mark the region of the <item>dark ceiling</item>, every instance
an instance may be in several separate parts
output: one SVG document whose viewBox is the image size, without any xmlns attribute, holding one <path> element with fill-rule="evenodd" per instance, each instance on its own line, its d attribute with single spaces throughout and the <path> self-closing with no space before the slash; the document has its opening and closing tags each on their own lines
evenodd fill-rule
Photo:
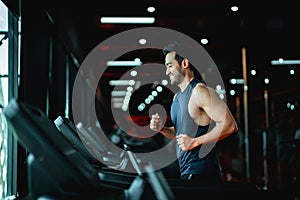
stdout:
<svg viewBox="0 0 300 200">
<path fill-rule="evenodd" d="M 226 1 L 224 0 L 175 0 L 171 1 L 163 0 L 149 0 L 141 1 L 135 0 L 121 1 L 117 0 L 103 1 L 73 1 L 44 0 L 39 2 L 52 19 L 54 24 L 70 50 L 81 63 L 92 49 L 106 39 L 116 34 L 130 29 L 148 26 L 162 27 L 172 29 L 183 33 L 199 42 L 202 37 L 209 38 L 209 43 L 203 46 L 212 57 L 224 75 L 231 73 L 241 75 L 241 47 L 247 47 L 247 61 L 249 67 L 262 68 L 267 68 L 270 64 L 270 60 L 282 57 L 288 59 L 297 59 L 299 56 L 300 35 L 299 24 L 300 15 L 296 1 L 290 0 L 281 1 L 277 0 L 268 2 L 255 0 Z M 156 19 L 155 23 L 150 25 L 131 25 L 101 24 L 99 20 L 101 16 L 154 16 Z M 21 1 L 13 0 L 9 1 L 3 0 L 17 15 L 20 14 Z M 154 13 L 147 13 L 146 8 L 153 5 L 156 9 Z M 236 12 L 231 12 L 230 7 L 236 5 L 240 9 Z"/>
<path fill-rule="evenodd" d="M 251 1 L 198 0 L 152 1 L 87 1 L 82 2 L 58 1 L 46 1 L 46 9 L 59 28 L 58 29 L 65 37 L 68 42 L 71 49 L 79 60 L 82 61 L 90 51 L 102 41 L 116 34 L 129 29 L 141 27 L 145 25 L 104 25 L 99 23 L 99 18 L 103 16 L 154 16 L 156 19 L 155 23 L 147 26 L 152 26 L 168 28 L 184 33 L 199 42 L 202 37 L 208 38 L 209 42 L 205 47 L 220 68 L 239 71 L 241 64 L 241 47 L 245 46 L 249 55 L 249 62 L 254 65 L 261 66 L 269 65 L 269 60 L 280 57 L 295 59 L 298 57 L 298 47 L 300 43 L 298 26 L 300 17 L 296 4 L 290 0 L 286 1 L 274 1 L 266 3 L 257 0 Z M 147 13 L 146 8 L 151 5 L 155 6 L 157 10 L 153 13 Z M 239 6 L 239 11 L 235 13 L 229 9 L 234 5 Z"/>
<path fill-rule="evenodd" d="M 298 66 L 271 66 L 270 61 L 281 57 L 285 59 L 299 59 L 300 34 L 299 25 L 300 14 L 296 1 L 265 1 L 251 0 L 235 1 L 213 0 L 179 0 L 169 1 L 165 0 L 157 1 L 150 0 L 146 1 L 119 1 L 115 0 L 105 1 L 45 1 L 45 8 L 50 15 L 69 48 L 78 60 L 81 63 L 93 48 L 109 37 L 127 30 L 135 28 L 151 26 L 167 28 L 183 33 L 200 43 L 200 39 L 204 37 L 209 39 L 209 43 L 203 46 L 211 56 L 221 73 L 227 90 L 238 88 L 227 83 L 230 78 L 243 78 L 241 48 L 246 47 L 246 58 L 248 73 L 252 69 L 258 70 L 255 78 L 249 76 L 248 86 L 255 94 L 251 97 L 254 102 L 258 99 L 263 101 L 263 92 L 266 87 L 271 90 L 270 94 L 279 101 L 281 107 L 290 99 L 295 102 L 299 101 L 299 90 L 296 86 L 299 82 Z M 103 16 L 153 16 L 157 19 L 153 25 L 132 25 L 100 24 L 99 19 Z M 145 9 L 149 6 L 155 6 L 156 10 L 154 13 L 148 13 Z M 149 61 L 157 62 L 161 59 L 160 55 L 152 56 Z M 235 4 L 240 9 L 234 13 L 229 8 Z M 270 78 L 270 83 L 267 87 L 262 80 L 266 77 Z M 292 78 L 289 74 L 289 69 L 293 69 L 297 72 Z M 241 86 L 238 94 L 242 96 Z"/>
<path fill-rule="evenodd" d="M 246 47 L 246 60 L 249 79 L 248 83 L 249 89 L 253 91 L 253 96 L 249 97 L 254 102 L 258 100 L 263 102 L 263 93 L 266 88 L 270 90 L 270 93 L 282 108 L 287 101 L 299 102 L 300 90 L 297 86 L 299 82 L 299 66 L 271 66 L 270 61 L 277 58 L 292 59 L 299 59 L 300 33 L 299 27 L 300 13 L 296 1 L 289 0 L 281 1 L 274 1 L 242 0 L 238 1 L 218 0 L 174 0 L 120 1 L 115 0 L 103 1 L 73 1 L 43 0 L 42 4 L 68 48 L 81 64 L 88 54 L 100 43 L 114 35 L 130 29 L 153 26 L 166 28 L 181 32 L 199 42 L 202 37 L 209 39 L 209 43 L 203 46 L 215 62 L 224 80 L 226 90 L 234 89 L 241 90 L 236 93 L 242 97 L 242 87 L 230 85 L 228 81 L 231 78 L 243 78 L 241 48 Z M 153 16 L 157 19 L 154 24 L 148 25 L 101 24 L 99 19 L 103 16 Z M 161 55 L 156 53 L 148 55 L 149 62 L 163 62 Z M 153 5 L 157 10 L 153 13 L 147 13 L 146 8 Z M 236 5 L 240 9 L 236 12 L 231 12 L 230 7 Z M 257 74 L 254 78 L 249 73 L 251 69 L 257 70 Z M 267 76 L 270 80 L 270 84 L 266 86 L 263 81 Z M 296 73 L 291 77 L 289 73 L 289 69 L 294 69 Z M 123 70 L 119 68 L 111 73 L 119 73 Z"/>
</svg>

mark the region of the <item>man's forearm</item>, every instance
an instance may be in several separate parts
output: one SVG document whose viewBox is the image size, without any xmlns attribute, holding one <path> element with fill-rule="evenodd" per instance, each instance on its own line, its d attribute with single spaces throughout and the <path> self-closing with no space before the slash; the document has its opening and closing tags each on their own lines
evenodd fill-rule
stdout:
<svg viewBox="0 0 300 200">
<path fill-rule="evenodd" d="M 222 124 L 218 124 L 220 125 L 217 125 L 209 132 L 203 135 L 196 138 L 196 146 L 198 146 L 204 144 L 215 142 L 222 140 L 225 138 L 226 138 L 237 131 L 237 126 L 234 124 L 227 124 L 224 128 L 224 125 Z"/>
<path fill-rule="evenodd" d="M 160 133 L 164 135 L 166 137 L 172 140 L 175 139 L 175 128 L 173 127 L 166 127 L 164 126 L 160 131 Z"/>
</svg>

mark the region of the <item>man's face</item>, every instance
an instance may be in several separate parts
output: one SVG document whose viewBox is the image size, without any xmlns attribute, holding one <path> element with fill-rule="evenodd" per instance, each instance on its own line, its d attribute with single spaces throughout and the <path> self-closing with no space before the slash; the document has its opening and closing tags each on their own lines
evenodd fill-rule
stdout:
<svg viewBox="0 0 300 200">
<path fill-rule="evenodd" d="M 176 52 L 171 52 L 167 54 L 165 58 L 166 74 L 170 79 L 170 81 L 172 85 L 177 84 L 177 85 L 181 83 L 184 78 L 184 74 L 183 69 L 179 63 L 175 59 Z"/>
</svg>

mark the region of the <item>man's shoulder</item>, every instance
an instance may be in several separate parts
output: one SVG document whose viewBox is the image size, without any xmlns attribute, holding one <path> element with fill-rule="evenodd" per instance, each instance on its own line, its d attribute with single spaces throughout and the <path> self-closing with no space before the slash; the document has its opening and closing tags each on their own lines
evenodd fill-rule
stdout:
<svg viewBox="0 0 300 200">
<path fill-rule="evenodd" d="M 197 83 L 193 89 L 195 91 L 207 90 L 208 88 L 209 87 L 205 84 L 201 82 L 200 82 L 198 83 Z"/>
<path fill-rule="evenodd" d="M 203 83 L 198 83 L 193 89 L 193 96 L 195 97 L 199 100 L 204 99 L 211 98 L 211 94 L 212 96 L 216 91 L 212 88 Z"/>
</svg>

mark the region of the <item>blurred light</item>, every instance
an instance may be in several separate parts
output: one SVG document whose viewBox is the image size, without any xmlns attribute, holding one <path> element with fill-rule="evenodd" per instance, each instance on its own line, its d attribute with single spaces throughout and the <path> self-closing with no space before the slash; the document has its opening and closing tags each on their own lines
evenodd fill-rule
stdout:
<svg viewBox="0 0 300 200">
<path fill-rule="evenodd" d="M 133 91 L 133 87 L 129 86 L 128 85 L 127 90 L 128 92 L 132 92 Z"/>
<path fill-rule="evenodd" d="M 240 9 L 236 6 L 232 6 L 231 9 L 233 12 L 236 12 Z"/>
<path fill-rule="evenodd" d="M 231 96 L 235 95 L 235 90 L 230 90 L 230 95 L 233 95 Z"/>
<path fill-rule="evenodd" d="M 128 91 L 112 91 L 111 94 L 111 96 L 125 96 L 127 92 Z"/>
<path fill-rule="evenodd" d="M 143 109 L 147 106 L 143 103 L 141 103 L 138 107 L 139 112 L 140 111 L 145 110 Z"/>
<path fill-rule="evenodd" d="M 223 99 L 225 98 L 224 94 L 219 94 L 220 98 Z"/>
<path fill-rule="evenodd" d="M 157 86 L 156 89 L 158 92 L 162 92 L 163 88 L 161 86 Z"/>
<path fill-rule="evenodd" d="M 204 39 L 206 38 L 200 40 L 202 41 L 199 41 L 203 44 L 208 44 L 208 39 Z"/>
<path fill-rule="evenodd" d="M 152 93 L 151 93 L 154 97 L 158 95 L 157 91 L 152 91 Z"/>
<path fill-rule="evenodd" d="M 129 91 L 126 92 L 126 97 L 130 97 L 131 96 L 131 92 Z"/>
<path fill-rule="evenodd" d="M 123 98 L 118 98 L 114 97 L 116 98 L 112 98 L 112 102 L 115 103 L 123 102 Z"/>
<path fill-rule="evenodd" d="M 290 109 L 293 110 L 295 109 L 295 106 L 293 105 L 291 105 Z"/>
<path fill-rule="evenodd" d="M 285 60 L 281 58 L 277 60 L 272 60 L 271 63 L 273 65 L 287 65 L 300 64 L 300 60 Z"/>
<path fill-rule="evenodd" d="M 251 70 L 251 75 L 256 75 L 256 70 Z"/>
<path fill-rule="evenodd" d="M 217 90 L 221 90 L 221 86 L 219 85 L 217 85 L 216 88 Z"/>
<path fill-rule="evenodd" d="M 138 107 L 139 112 L 140 111 L 143 111 L 145 109 L 146 105 L 143 103 L 141 103 Z"/>
<path fill-rule="evenodd" d="M 295 72 L 292 68 L 290 71 L 291 76 L 292 75 L 296 74 L 295 73 Z"/>
<path fill-rule="evenodd" d="M 155 22 L 155 18 L 153 17 L 101 17 L 100 20 L 101 23 L 108 23 L 131 24 L 153 24 Z"/>
<path fill-rule="evenodd" d="M 131 76 L 137 76 L 137 71 L 134 70 L 130 72 Z"/>
<path fill-rule="evenodd" d="M 150 104 L 151 103 L 151 99 L 147 98 L 146 97 L 145 102 L 146 104 Z"/>
<path fill-rule="evenodd" d="M 225 94 L 225 90 L 219 89 L 221 90 L 217 90 L 215 91 L 219 94 Z"/>
<path fill-rule="evenodd" d="M 165 85 L 169 84 L 168 83 L 168 81 L 166 80 L 162 80 L 162 84 Z"/>
<path fill-rule="evenodd" d="M 135 81 L 133 80 L 129 80 L 128 84 L 129 82 L 129 86 L 130 84 L 131 86 L 135 84 Z"/>
<path fill-rule="evenodd" d="M 134 85 L 134 82 L 136 81 L 132 80 L 110 80 L 109 83 L 111 86 L 115 86 L 122 85 L 120 86 L 129 85 Z"/>
<path fill-rule="evenodd" d="M 295 110 L 297 105 L 297 102 L 296 104 L 294 103 L 288 102 L 286 105 L 288 109 L 293 110 Z"/>
<path fill-rule="evenodd" d="M 154 100 L 154 96 L 153 95 L 149 95 L 148 98 L 149 99 L 152 101 Z"/>
<path fill-rule="evenodd" d="M 243 84 L 244 82 L 244 80 L 242 79 L 231 79 L 230 78 L 229 83 L 234 84 Z"/>
<path fill-rule="evenodd" d="M 267 78 L 265 78 L 264 81 L 265 84 L 269 84 L 270 80 Z"/>
<path fill-rule="evenodd" d="M 121 102 L 113 102 L 112 104 L 113 108 L 121 108 L 123 105 L 123 103 Z"/>
<path fill-rule="evenodd" d="M 138 66 L 142 65 L 142 63 L 140 59 L 138 58 L 137 58 L 133 61 L 108 61 L 107 64 L 109 66 Z"/>
<path fill-rule="evenodd" d="M 151 13 L 153 13 L 155 11 L 155 7 L 150 6 L 150 7 L 147 8 L 147 11 Z"/>
<path fill-rule="evenodd" d="M 138 41 L 140 42 L 138 43 L 143 45 L 147 43 L 147 40 L 145 39 L 141 39 Z"/>
</svg>

